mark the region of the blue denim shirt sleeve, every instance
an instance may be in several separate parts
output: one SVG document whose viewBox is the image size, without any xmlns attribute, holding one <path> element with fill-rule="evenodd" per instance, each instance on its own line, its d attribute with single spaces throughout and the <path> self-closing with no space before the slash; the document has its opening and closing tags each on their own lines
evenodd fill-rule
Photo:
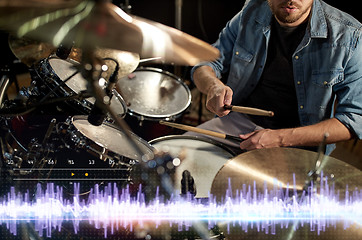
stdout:
<svg viewBox="0 0 362 240">
<path fill-rule="evenodd" d="M 356 37 L 351 48 L 351 56 L 346 65 L 344 72 L 343 81 L 342 81 L 334 86 L 334 90 L 337 94 L 337 104 L 335 113 L 334 117 L 336 118 L 355 134 L 358 138 L 362 139 L 362 60 L 361 31 L 360 29 L 355 32 Z"/>
</svg>

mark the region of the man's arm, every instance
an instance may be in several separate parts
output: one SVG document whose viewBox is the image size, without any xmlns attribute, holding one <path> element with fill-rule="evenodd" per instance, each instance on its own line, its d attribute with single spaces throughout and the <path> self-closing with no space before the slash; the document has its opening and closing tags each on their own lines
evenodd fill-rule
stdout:
<svg viewBox="0 0 362 240">
<path fill-rule="evenodd" d="M 280 147 L 301 146 L 318 146 L 323 140 L 325 134 L 328 134 L 327 140 L 326 144 L 334 143 L 351 139 L 353 135 L 345 125 L 335 118 L 332 118 L 313 125 L 294 128 L 273 130 L 269 129 L 264 129 L 240 136 L 242 139 L 246 139 L 240 144 L 240 149 L 250 150 L 262 148 Z"/>
<path fill-rule="evenodd" d="M 223 108 L 224 105 L 231 105 L 233 92 L 231 88 L 225 85 L 221 80 L 217 78 L 213 70 L 210 66 L 201 66 L 195 70 L 193 76 L 194 82 L 199 91 L 207 95 L 206 106 L 210 111 L 216 114 L 221 117 L 227 115 L 230 111 Z"/>
</svg>

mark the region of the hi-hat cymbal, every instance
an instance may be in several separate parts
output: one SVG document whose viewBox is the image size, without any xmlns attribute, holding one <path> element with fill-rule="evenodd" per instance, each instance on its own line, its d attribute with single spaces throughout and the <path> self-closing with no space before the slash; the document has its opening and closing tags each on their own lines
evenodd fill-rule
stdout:
<svg viewBox="0 0 362 240">
<path fill-rule="evenodd" d="M 219 54 L 217 49 L 198 39 L 173 28 L 138 17 L 133 17 L 128 15 L 119 8 L 108 1 L 73 1 L 59 0 L 54 3 L 49 4 L 41 0 L 35 0 L 25 1 L 15 0 L 0 3 L 0 28 L 13 32 L 19 37 L 27 36 L 40 41 L 48 42 L 55 46 L 62 44 L 71 44 L 75 42 L 76 46 L 85 49 L 92 49 L 95 47 L 115 49 L 140 54 L 141 58 L 162 57 L 164 62 L 185 65 L 193 65 L 201 61 L 207 61 L 216 59 Z"/>
<path fill-rule="evenodd" d="M 240 194 L 251 187 L 251 199 L 254 196 L 260 196 L 257 198 L 264 199 L 259 194 L 268 194 L 272 200 L 272 193 L 280 189 L 285 193 L 288 186 L 289 191 L 289 198 L 284 194 L 284 199 L 288 199 L 290 205 L 293 205 L 292 196 L 296 196 L 298 204 L 302 203 L 302 196 L 310 196 L 312 191 L 303 195 L 302 191 L 308 178 L 308 172 L 315 169 L 318 153 L 299 149 L 289 148 L 272 148 L 255 150 L 241 154 L 227 162 L 220 170 L 214 179 L 211 190 L 211 194 L 219 201 L 226 196 L 226 189 L 231 185 L 232 193 L 227 195 L 237 199 L 236 193 L 238 188 Z M 289 219 L 273 219 L 268 221 L 261 219 L 256 223 L 266 222 L 263 226 L 269 230 L 269 234 L 265 234 L 265 229 L 259 229 L 251 220 L 247 229 L 233 222 L 220 223 L 219 226 L 224 232 L 227 239 L 316 239 L 320 240 L 335 239 L 361 239 L 362 233 L 358 220 L 353 221 L 353 216 L 347 216 L 344 219 L 339 211 L 333 219 L 323 218 L 323 205 L 313 213 L 317 220 L 293 218 L 293 216 Z M 330 196 L 330 200 L 340 201 L 340 204 L 345 204 L 351 199 L 345 199 L 347 190 L 351 192 L 356 190 L 359 192 L 362 186 L 362 172 L 358 169 L 346 163 L 332 157 L 325 156 L 321 164 L 320 169 L 323 174 L 323 182 L 324 194 Z M 320 178 L 313 182 L 316 188 L 313 193 L 317 199 L 322 193 Z M 345 220 L 350 221 L 350 226 L 346 229 Z M 295 176 L 295 187 L 293 181 L 293 173 Z M 284 227 L 277 221 L 284 222 Z M 256 188 L 256 192 L 254 194 L 254 181 Z M 325 208 L 329 204 L 325 200 Z M 331 189 L 324 188 L 327 184 Z M 324 230 L 317 231 L 318 227 Z M 273 226 L 273 221 L 278 222 Z M 332 199 L 332 195 L 337 197 Z M 310 200 L 311 205 L 314 200 Z M 330 208 L 325 210 L 332 211 Z M 300 223 L 304 221 L 304 225 Z"/>
</svg>

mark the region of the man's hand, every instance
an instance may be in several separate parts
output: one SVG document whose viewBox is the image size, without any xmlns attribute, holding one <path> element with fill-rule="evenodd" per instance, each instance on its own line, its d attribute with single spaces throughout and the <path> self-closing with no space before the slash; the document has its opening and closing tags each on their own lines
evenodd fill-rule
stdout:
<svg viewBox="0 0 362 240">
<path fill-rule="evenodd" d="M 240 143 L 240 148 L 246 150 L 250 150 L 264 148 L 299 146 L 318 146 L 323 141 L 325 134 L 328 134 L 327 144 L 350 140 L 353 136 L 346 126 L 343 125 L 340 121 L 335 118 L 332 118 L 312 125 L 294 128 L 272 130 L 270 129 L 265 129 L 259 130 L 246 134 L 240 136 L 244 141 Z"/>
<path fill-rule="evenodd" d="M 230 111 L 224 109 L 224 105 L 231 105 L 233 93 L 232 89 L 224 84 L 221 80 L 217 78 L 215 73 L 210 66 L 202 66 L 195 70 L 193 77 L 194 78 L 194 82 L 199 91 L 207 95 L 206 105 L 207 109 L 221 117 L 227 115 Z"/>
<path fill-rule="evenodd" d="M 231 105 L 233 92 L 231 88 L 225 85 L 218 84 L 213 86 L 209 88 L 207 95 L 206 105 L 207 109 L 221 117 L 226 115 L 229 114 L 230 110 L 228 110 L 224 109 L 224 105 Z"/>
<path fill-rule="evenodd" d="M 241 139 L 244 139 L 244 141 L 240 143 L 240 148 L 248 151 L 256 149 L 264 148 L 281 147 L 286 145 L 283 142 L 283 136 L 285 136 L 290 129 L 271 130 L 272 129 L 261 129 L 263 130 L 258 130 L 247 134 L 241 135 L 240 136 Z"/>
</svg>

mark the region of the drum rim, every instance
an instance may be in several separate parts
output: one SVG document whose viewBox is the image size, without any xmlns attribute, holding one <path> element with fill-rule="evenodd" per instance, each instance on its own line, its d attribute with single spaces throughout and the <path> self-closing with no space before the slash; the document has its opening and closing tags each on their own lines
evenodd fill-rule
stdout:
<svg viewBox="0 0 362 240">
<path fill-rule="evenodd" d="M 198 140 L 204 142 L 209 143 L 216 146 L 221 148 L 226 151 L 232 155 L 232 158 L 236 157 L 238 154 L 235 153 L 232 149 L 228 147 L 224 144 L 220 142 L 218 142 L 212 139 L 201 136 L 182 135 L 166 135 L 168 136 L 163 136 L 153 139 L 148 143 L 151 144 L 151 145 L 165 140 L 180 139 L 187 139 Z"/>
<path fill-rule="evenodd" d="M 189 108 L 191 104 L 192 98 L 191 92 L 188 86 L 184 83 L 182 79 L 174 74 L 167 71 L 159 68 L 149 67 L 140 67 L 136 69 L 132 72 L 143 71 L 145 71 L 161 73 L 168 75 L 173 78 L 183 86 L 187 93 L 188 97 L 186 106 L 184 107 L 180 110 L 176 112 L 172 115 L 171 114 L 167 115 L 153 115 L 140 113 L 131 109 L 132 105 L 128 107 L 128 114 L 142 119 L 149 120 L 159 121 L 160 120 L 166 120 L 175 119 L 179 117 L 181 115 Z"/>
<path fill-rule="evenodd" d="M 111 149 L 105 148 L 107 147 L 100 143 L 98 142 L 97 142 L 90 138 L 77 128 L 74 123 L 75 120 L 87 120 L 87 115 L 75 115 L 71 117 L 71 122 L 73 126 L 74 126 L 76 130 L 93 142 L 98 145 L 121 156 L 128 157 L 123 154 L 121 154 Z M 155 149 L 150 143 L 140 137 L 136 134 L 129 130 L 128 131 L 132 136 L 132 137 L 146 147 L 150 152 L 150 153 L 154 153 Z M 104 125 L 105 125 L 108 127 L 112 128 L 121 132 L 125 135 L 124 131 L 117 126 L 113 124 L 107 122 L 103 122 L 101 126 Z M 139 159 L 133 159 L 136 160 L 141 160 Z M 145 152 L 144 156 L 146 154 Z M 143 157 L 141 156 L 140 156 L 141 158 Z"/>
</svg>

